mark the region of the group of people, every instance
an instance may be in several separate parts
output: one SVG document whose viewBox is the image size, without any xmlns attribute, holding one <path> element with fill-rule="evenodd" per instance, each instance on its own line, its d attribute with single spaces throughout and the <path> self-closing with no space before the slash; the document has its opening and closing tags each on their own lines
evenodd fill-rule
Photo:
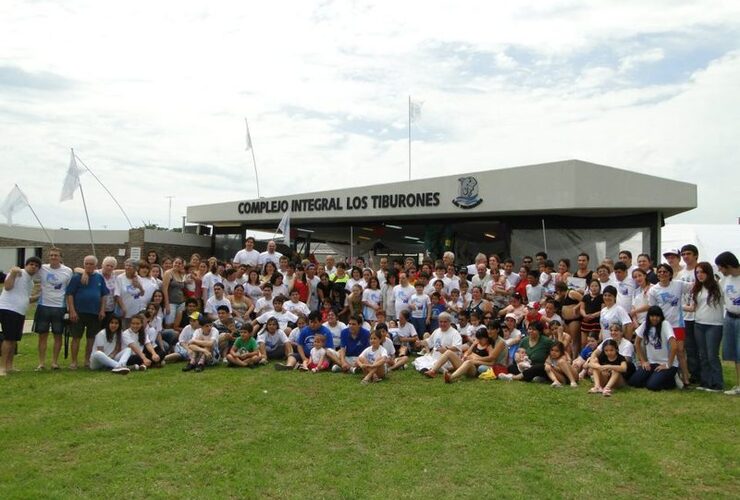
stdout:
<svg viewBox="0 0 740 500">
<path fill-rule="evenodd" d="M 592 271 L 588 253 L 578 254 L 574 270 L 566 257 L 553 263 L 544 252 L 522 258 L 518 267 L 513 259 L 479 254 L 472 265 L 457 266 L 453 252 L 447 252 L 437 261 L 408 258 L 391 262 L 382 256 L 376 269 L 359 256 L 351 265 L 328 256 L 323 264 L 313 259 L 294 261 L 280 254 L 272 241 L 259 253 L 251 236 L 229 263 L 193 254 L 187 262 L 180 257 L 162 259 L 152 250 L 143 261 L 126 260 L 121 270 L 115 257 L 105 257 L 99 267 L 95 256 L 86 256 L 80 269 L 66 267 L 59 248 L 50 248 L 46 265 L 34 256 L 21 268 L 10 269 L 0 301 L 0 321 L 3 337 L 0 376 L 14 371 L 13 361 L 29 302 L 38 300 L 33 329 L 38 335 L 39 371 L 46 370 L 48 335 L 54 335 L 50 369 L 57 369 L 65 327 L 72 338 L 69 369 L 77 369 L 81 337 L 86 337 L 84 366 L 122 374 L 184 361 L 183 371 L 199 371 L 218 364 L 253 368 L 272 363 L 277 370 L 360 373 L 364 384 L 383 380 L 391 371 L 412 366 L 430 379 L 441 375 L 448 384 L 465 377 L 506 380 L 547 381 L 554 387 L 575 386 L 587 379 L 594 383 L 589 392 L 606 395 L 625 384 L 656 390 L 691 386 L 712 392 L 725 390 L 720 355 L 736 364 L 736 376 L 740 376 L 740 270 L 735 254 L 723 251 L 712 263 L 700 261 L 697 248 L 691 244 L 664 253 L 665 262 L 653 267 L 651 256 L 640 254 L 633 265 L 630 251 L 620 251 L 617 260 L 605 259 Z M 740 394 L 738 383 L 725 393 Z"/>
</svg>

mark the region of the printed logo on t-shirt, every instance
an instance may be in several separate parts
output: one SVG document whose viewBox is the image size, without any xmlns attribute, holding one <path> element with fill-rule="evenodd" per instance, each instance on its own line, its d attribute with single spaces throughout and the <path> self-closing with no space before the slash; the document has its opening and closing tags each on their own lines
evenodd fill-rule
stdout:
<svg viewBox="0 0 740 500">
<path fill-rule="evenodd" d="M 46 276 L 46 282 L 56 290 L 58 290 L 62 289 L 63 285 L 61 281 L 59 281 L 56 275 L 52 273 L 48 273 Z"/>
</svg>

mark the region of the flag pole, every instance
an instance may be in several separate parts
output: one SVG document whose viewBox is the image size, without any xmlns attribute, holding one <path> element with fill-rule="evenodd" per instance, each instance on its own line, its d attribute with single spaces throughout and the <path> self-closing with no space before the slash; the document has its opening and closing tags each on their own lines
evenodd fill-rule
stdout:
<svg viewBox="0 0 740 500">
<path fill-rule="evenodd" d="M 78 183 L 80 191 L 84 209 L 87 222 L 90 239 L 92 250 L 92 255 L 96 256 L 95 246 L 94 244 L 90 221 L 84 193 L 81 182 Z"/>
<path fill-rule="evenodd" d="M 253 160 L 257 192 L 257 198 L 260 198 L 260 193 L 258 175 L 256 161 L 253 144 L 251 140 L 251 135 L 249 131 L 247 118 L 245 116 L 245 123 L 247 131 L 248 142 L 248 146 L 251 152 Z"/>
<path fill-rule="evenodd" d="M 28 199 L 25 195 L 20 189 L 16 183 L 15 186 L 21 192 L 26 203 L 28 207 L 39 224 L 47 238 L 52 246 L 54 246 L 53 240 L 40 220 L 40 219 L 32 207 Z"/>
<path fill-rule="evenodd" d="M 411 179 L 411 97 L 409 94 L 408 103 L 408 170 L 409 182 Z"/>
<path fill-rule="evenodd" d="M 129 224 L 130 228 L 134 228 L 129 218 L 125 212 L 123 208 L 117 200 L 113 195 L 97 176 L 92 171 L 75 153 L 74 155 L 75 157 L 105 190 L 113 200 L 121 211 L 124 216 Z"/>
<path fill-rule="evenodd" d="M 542 231 L 543 237 L 544 249 L 545 253 L 548 253 L 547 246 L 546 233 L 545 226 L 545 222 L 544 217 L 542 220 L 541 218 L 542 224 Z"/>
</svg>

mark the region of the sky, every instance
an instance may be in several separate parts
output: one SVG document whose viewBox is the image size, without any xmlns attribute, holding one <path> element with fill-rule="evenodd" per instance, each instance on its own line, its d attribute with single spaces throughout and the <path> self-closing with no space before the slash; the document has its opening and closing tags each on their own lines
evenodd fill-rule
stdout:
<svg viewBox="0 0 740 500">
<path fill-rule="evenodd" d="M 423 102 L 420 120 L 413 125 L 412 176 L 418 178 L 508 167 L 573 158 L 698 184 L 698 209 L 667 220 L 678 223 L 738 223 L 740 131 L 740 1 L 516 1 L 506 2 L 422 1 L 386 2 L 342 1 L 245 2 L 131 1 L 127 2 L 3 0 L 0 6 L 0 198 L 18 183 L 46 227 L 86 228 L 79 191 L 71 201 L 58 202 L 71 148 L 116 196 L 136 227 L 146 223 L 168 226 L 168 195 L 172 197 L 172 226 L 179 226 L 187 206 L 257 197 L 251 153 L 245 150 L 245 116 L 249 121 L 262 197 L 406 180 L 408 175 L 408 98 Z M 81 177 L 93 228 L 128 228 L 123 215 L 89 173 Z M 14 223 L 36 225 L 29 209 L 15 215 Z"/>
</svg>

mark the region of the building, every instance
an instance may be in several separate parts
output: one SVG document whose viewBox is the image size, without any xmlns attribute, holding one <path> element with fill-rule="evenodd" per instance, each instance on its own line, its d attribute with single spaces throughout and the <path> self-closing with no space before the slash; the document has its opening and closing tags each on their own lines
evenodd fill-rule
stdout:
<svg viewBox="0 0 740 500">
<path fill-rule="evenodd" d="M 204 255 L 211 255 L 211 237 L 192 234 L 139 228 L 127 230 L 93 230 L 93 237 L 97 257 L 101 259 L 106 256 L 111 255 L 117 258 L 120 268 L 126 258 L 145 258 L 148 251 L 155 250 L 161 256 L 182 256 L 187 258 L 193 253 L 200 253 Z M 50 245 L 42 228 L 0 224 L 0 269 L 5 271 L 14 265 L 21 265 L 29 257 L 35 255 L 46 261 Z M 92 253 L 90 242 L 90 233 L 86 230 L 74 230 L 57 229 L 47 230 L 55 245 L 62 250 L 65 263 L 71 267 L 81 266 L 84 257 Z"/>
<path fill-rule="evenodd" d="M 517 257 L 545 249 L 553 258 L 574 257 L 583 250 L 599 260 L 607 256 L 615 256 L 620 248 L 658 256 L 661 229 L 665 218 L 697 207 L 697 185 L 575 160 L 557 162 L 329 191 L 192 206 L 187 209 L 187 222 L 212 225 L 212 248 L 220 258 L 230 258 L 239 247 L 247 229 L 274 232 L 284 213 L 289 210 L 293 249 L 306 256 L 317 242 L 328 243 L 347 256 L 370 254 L 411 254 L 428 253 L 436 257 L 448 249 L 455 252 L 461 262 L 470 262 L 478 251 Z"/>
</svg>

